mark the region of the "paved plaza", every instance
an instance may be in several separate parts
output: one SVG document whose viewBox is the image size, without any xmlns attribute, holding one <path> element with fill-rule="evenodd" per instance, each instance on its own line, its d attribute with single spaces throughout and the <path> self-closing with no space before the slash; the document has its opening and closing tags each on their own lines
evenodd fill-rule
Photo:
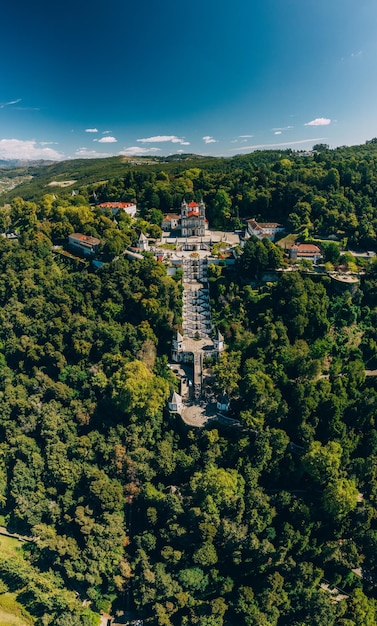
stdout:
<svg viewBox="0 0 377 626">
<path fill-rule="evenodd" d="M 204 236 L 198 237 L 188 237 L 177 236 L 173 233 L 163 232 L 161 240 L 166 243 L 173 243 L 178 245 L 182 245 L 186 243 L 194 244 L 203 242 L 204 243 L 212 244 L 220 242 L 228 243 L 231 245 L 236 245 L 240 243 L 239 233 L 232 231 L 220 231 L 207 229 Z"/>
<path fill-rule="evenodd" d="M 212 231 L 208 230 L 203 237 L 176 237 L 169 233 L 162 233 L 161 240 L 157 241 L 154 247 L 156 251 L 161 250 L 161 252 L 168 256 L 172 261 L 182 259 L 190 259 L 193 252 L 195 252 L 197 258 L 202 259 L 211 258 L 211 245 L 218 243 L 222 243 L 226 245 L 230 248 L 240 244 L 239 234 L 234 232 Z M 160 246 L 165 244 L 168 244 L 176 248 L 173 250 L 166 250 Z M 190 248 L 185 250 L 185 247 Z"/>
</svg>

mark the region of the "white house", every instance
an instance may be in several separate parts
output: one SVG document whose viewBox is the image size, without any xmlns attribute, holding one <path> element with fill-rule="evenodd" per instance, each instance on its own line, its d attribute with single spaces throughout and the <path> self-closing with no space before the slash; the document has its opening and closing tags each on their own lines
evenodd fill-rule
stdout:
<svg viewBox="0 0 377 626">
<path fill-rule="evenodd" d="M 136 204 L 128 202 L 104 202 L 99 204 L 101 209 L 110 209 L 113 216 L 117 214 L 122 211 L 127 214 L 134 218 L 137 210 Z"/>
<path fill-rule="evenodd" d="M 283 225 L 275 222 L 258 222 L 254 219 L 247 220 L 247 231 L 251 236 L 254 235 L 260 239 L 267 238 L 273 241 L 277 233 L 284 232 L 284 228 Z"/>
</svg>

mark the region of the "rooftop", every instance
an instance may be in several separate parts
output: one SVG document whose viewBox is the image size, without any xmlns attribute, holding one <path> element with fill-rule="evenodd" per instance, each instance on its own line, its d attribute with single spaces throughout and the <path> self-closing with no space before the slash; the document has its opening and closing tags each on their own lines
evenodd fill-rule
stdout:
<svg viewBox="0 0 377 626">
<path fill-rule="evenodd" d="M 170 403 L 179 404 L 182 402 L 182 397 L 175 391 L 174 391 L 171 396 Z"/>
<path fill-rule="evenodd" d="M 176 214 L 172 213 L 169 213 L 164 215 L 164 221 L 179 220 L 180 218 L 180 216 Z"/>
<path fill-rule="evenodd" d="M 99 205 L 102 208 L 109 208 L 116 209 L 114 208 L 124 209 L 135 206 L 135 203 L 127 202 L 104 202 Z"/>
<path fill-rule="evenodd" d="M 258 222 L 253 218 L 246 221 L 253 227 L 261 229 L 268 228 L 275 228 L 282 227 L 282 224 L 274 222 Z"/>
<path fill-rule="evenodd" d="M 83 244 L 92 245 L 97 245 L 101 243 L 99 239 L 91 236 L 80 233 L 73 233 L 69 235 L 69 238 L 77 241 Z"/>
<path fill-rule="evenodd" d="M 309 244 L 301 243 L 303 244 L 298 244 L 291 246 L 291 249 L 299 251 L 299 252 L 314 253 L 320 254 L 321 252 L 319 247 L 314 244 Z"/>
</svg>

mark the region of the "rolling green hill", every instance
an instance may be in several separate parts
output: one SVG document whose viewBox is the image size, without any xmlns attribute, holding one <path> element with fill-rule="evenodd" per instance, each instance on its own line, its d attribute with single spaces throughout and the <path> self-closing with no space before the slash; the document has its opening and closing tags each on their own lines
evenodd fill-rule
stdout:
<svg viewBox="0 0 377 626">
<path fill-rule="evenodd" d="M 305 182 L 312 177 L 313 172 L 322 167 L 329 169 L 333 167 L 349 172 L 361 165 L 365 169 L 376 156 L 377 144 L 373 139 L 360 146 L 343 146 L 330 151 L 326 145 L 314 146 L 319 149 L 311 153 L 297 152 L 290 150 L 263 150 L 231 157 L 213 157 L 190 154 L 170 155 L 166 157 L 133 157 L 119 156 L 95 159 L 77 159 L 58 162 L 31 162 L 26 165 L 0 170 L 0 202 L 5 203 L 18 196 L 26 200 L 37 200 L 47 193 L 65 193 L 70 196 L 72 192 L 82 192 L 93 185 L 122 178 L 126 173 L 133 172 L 137 177 L 139 172 L 164 172 L 170 177 L 178 176 L 188 170 L 198 168 L 208 174 L 218 173 L 228 177 L 239 170 L 259 170 L 265 175 L 269 169 L 276 172 L 284 180 L 288 171 L 292 181 Z M 266 180 L 257 181 L 265 186 Z M 225 180 L 225 188 L 229 181 Z M 222 185 L 221 179 L 218 184 Z"/>
<path fill-rule="evenodd" d="M 65 183 L 69 181 L 69 192 L 80 190 L 92 184 L 123 176 L 128 170 L 159 170 L 163 167 L 165 171 L 174 171 L 186 169 L 200 163 L 202 167 L 216 160 L 215 158 L 205 157 L 194 155 L 176 155 L 172 157 L 161 158 L 139 157 L 132 158 L 123 156 L 95 159 L 78 159 L 46 164 L 30 165 L 0 171 L 0 201 L 6 202 L 19 195 L 26 200 L 36 200 L 46 193 L 61 192 L 65 187 Z M 9 190 L 10 184 L 17 177 L 17 187 Z"/>
</svg>

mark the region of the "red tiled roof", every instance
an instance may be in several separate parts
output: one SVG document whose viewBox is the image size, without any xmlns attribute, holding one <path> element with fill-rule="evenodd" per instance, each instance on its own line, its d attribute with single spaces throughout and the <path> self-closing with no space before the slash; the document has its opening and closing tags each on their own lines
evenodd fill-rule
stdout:
<svg viewBox="0 0 377 626">
<path fill-rule="evenodd" d="M 199 216 L 199 212 L 197 211 L 191 211 L 188 213 L 188 217 L 197 217 Z"/>
<path fill-rule="evenodd" d="M 164 217 L 164 221 L 179 220 L 180 218 L 180 216 L 176 214 L 166 214 Z"/>
<path fill-rule="evenodd" d="M 195 208 L 193 207 L 198 207 L 198 204 L 195 202 L 193 201 L 189 203 L 188 206 L 188 207 Z"/>
<path fill-rule="evenodd" d="M 123 209 L 136 206 L 135 205 L 135 203 L 125 202 L 104 202 L 99 205 L 102 208 L 114 208 L 112 209 L 118 208 Z"/>
<path fill-rule="evenodd" d="M 80 242 L 81 243 L 89 245 L 97 245 L 101 243 L 99 239 L 91 236 L 80 233 L 73 233 L 69 235 L 69 239 L 73 239 Z"/>
<path fill-rule="evenodd" d="M 299 245 L 294 245 L 293 244 L 292 249 L 296 250 L 300 253 L 306 253 L 321 254 L 319 247 L 313 244 L 297 244 Z"/>
</svg>

